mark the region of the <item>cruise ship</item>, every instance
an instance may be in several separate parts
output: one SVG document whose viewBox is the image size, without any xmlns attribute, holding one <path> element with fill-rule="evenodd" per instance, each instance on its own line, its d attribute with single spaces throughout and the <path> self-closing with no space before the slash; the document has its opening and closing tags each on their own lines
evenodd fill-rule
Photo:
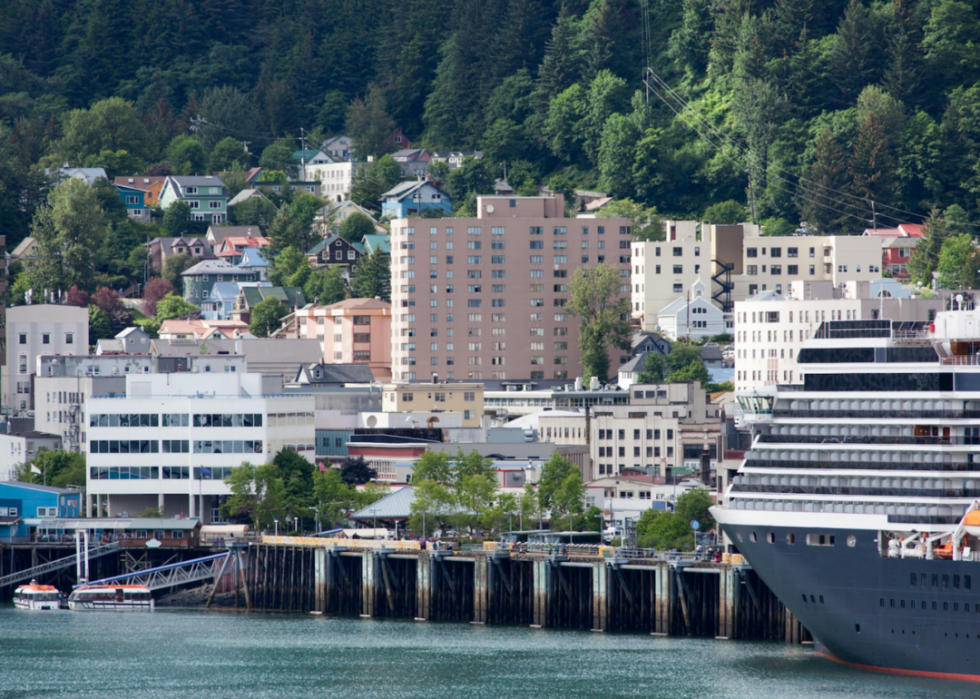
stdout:
<svg viewBox="0 0 980 699">
<path fill-rule="evenodd" d="M 804 376 L 802 385 L 770 386 L 736 396 L 754 435 L 751 448 L 726 491 L 725 504 L 711 511 L 737 550 L 814 637 L 818 654 L 852 666 L 902 674 L 980 680 L 980 313 L 960 296 L 950 301 L 951 309 L 938 313 L 933 323 L 896 323 L 886 320 L 824 321 L 800 351 L 797 360 Z"/>
</svg>

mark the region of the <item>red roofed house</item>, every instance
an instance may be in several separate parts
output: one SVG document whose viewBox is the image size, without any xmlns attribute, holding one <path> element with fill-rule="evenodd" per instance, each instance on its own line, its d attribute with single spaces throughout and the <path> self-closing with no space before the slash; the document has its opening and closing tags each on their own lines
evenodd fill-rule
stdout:
<svg viewBox="0 0 980 699">
<path fill-rule="evenodd" d="M 925 224 L 914 224 L 904 223 L 895 228 L 866 229 L 862 235 L 883 238 L 882 247 L 882 268 L 889 272 L 893 278 L 903 279 L 908 277 L 907 265 L 912 251 L 925 232 Z"/>
<path fill-rule="evenodd" d="M 244 250 L 248 248 L 263 248 L 270 245 L 271 241 L 269 238 L 261 236 L 244 237 L 234 236 L 229 236 L 224 239 L 215 254 L 218 257 L 226 260 L 232 264 L 238 264 L 241 260 Z"/>
</svg>

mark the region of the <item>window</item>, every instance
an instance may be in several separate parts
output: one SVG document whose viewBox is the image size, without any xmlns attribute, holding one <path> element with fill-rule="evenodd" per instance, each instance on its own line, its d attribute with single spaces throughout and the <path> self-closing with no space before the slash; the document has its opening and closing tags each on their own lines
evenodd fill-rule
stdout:
<svg viewBox="0 0 980 699">
<path fill-rule="evenodd" d="M 26 345 L 27 343 L 27 337 L 28 337 L 26 333 L 20 333 L 19 336 L 18 343 L 21 345 Z"/>
<path fill-rule="evenodd" d="M 65 344 L 73 344 L 74 338 L 74 334 L 72 333 L 66 333 L 65 338 Z"/>
<path fill-rule="evenodd" d="M 758 258 L 758 252 L 757 248 L 746 248 L 746 258 Z"/>
<path fill-rule="evenodd" d="M 49 345 L 50 343 L 50 335 L 49 333 L 46 333 L 42 334 L 42 344 L 45 345 Z"/>
<path fill-rule="evenodd" d="M 681 265 L 673 265 L 673 274 L 682 274 L 683 272 L 683 266 Z"/>
</svg>

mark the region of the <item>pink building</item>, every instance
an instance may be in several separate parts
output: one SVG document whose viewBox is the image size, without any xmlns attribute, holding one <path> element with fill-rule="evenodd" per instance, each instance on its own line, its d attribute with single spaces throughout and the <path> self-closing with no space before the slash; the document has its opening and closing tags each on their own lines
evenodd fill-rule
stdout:
<svg viewBox="0 0 980 699">
<path fill-rule="evenodd" d="M 575 269 L 603 262 L 619 268 L 622 277 L 621 294 L 630 294 L 630 221 L 626 219 L 565 218 L 562 195 L 542 197 L 479 196 L 477 218 L 396 219 L 391 222 L 392 314 L 392 371 L 394 380 L 431 380 L 434 373 L 441 379 L 470 380 L 493 379 L 572 379 L 581 375 L 577 318 L 567 312 L 569 280 Z M 620 352 L 610 350 L 612 369 L 619 366 Z"/>
<path fill-rule="evenodd" d="M 348 299 L 335 304 L 298 309 L 295 314 L 298 325 L 298 337 L 317 340 L 322 343 L 324 363 L 329 364 L 365 363 L 369 365 L 375 379 L 388 382 L 391 378 L 392 325 L 391 304 L 377 299 Z"/>
</svg>

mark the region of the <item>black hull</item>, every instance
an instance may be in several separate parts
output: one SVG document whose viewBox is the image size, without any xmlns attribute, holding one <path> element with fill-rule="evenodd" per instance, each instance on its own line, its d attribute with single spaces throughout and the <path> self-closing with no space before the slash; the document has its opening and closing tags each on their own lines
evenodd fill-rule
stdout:
<svg viewBox="0 0 980 699">
<path fill-rule="evenodd" d="M 725 531 L 764 582 L 813 635 L 819 653 L 851 665 L 897 673 L 980 680 L 980 563 L 939 560 L 890 559 L 879 556 L 875 532 L 860 530 L 797 529 L 724 524 Z M 835 546 L 807 545 L 807 534 L 834 534 Z M 853 548 L 846 544 L 850 535 L 856 539 Z M 938 575 L 938 586 L 932 587 L 932 574 Z M 927 574 L 927 587 L 921 587 L 922 574 Z M 787 534 L 793 534 L 794 544 L 788 543 Z M 912 587 L 912 574 L 916 575 L 916 586 Z"/>
</svg>

